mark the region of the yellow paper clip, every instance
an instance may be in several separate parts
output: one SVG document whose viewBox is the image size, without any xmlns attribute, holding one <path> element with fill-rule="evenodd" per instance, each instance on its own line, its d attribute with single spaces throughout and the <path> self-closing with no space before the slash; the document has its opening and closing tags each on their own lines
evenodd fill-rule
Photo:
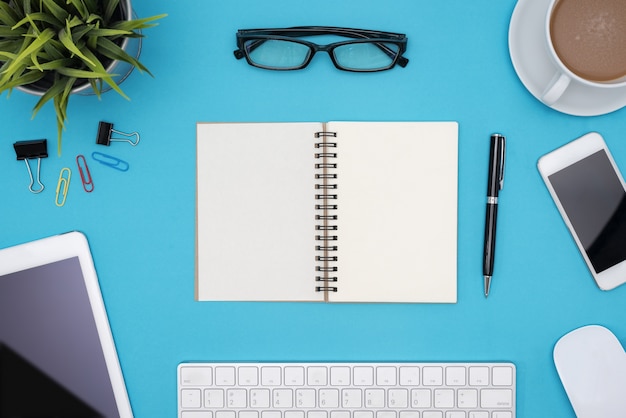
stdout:
<svg viewBox="0 0 626 418">
<path fill-rule="evenodd" d="M 57 184 L 55 202 L 56 206 L 60 207 L 64 206 L 68 193 L 71 176 L 71 170 L 68 168 L 63 168 L 60 172 L 59 179 Z M 66 173 L 66 176 L 63 175 Z M 58 198 L 61 197 L 61 200 Z"/>
</svg>

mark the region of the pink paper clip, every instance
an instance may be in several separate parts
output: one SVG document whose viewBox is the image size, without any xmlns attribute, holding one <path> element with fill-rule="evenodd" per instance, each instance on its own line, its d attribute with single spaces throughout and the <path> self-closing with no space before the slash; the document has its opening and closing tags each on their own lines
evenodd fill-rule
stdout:
<svg viewBox="0 0 626 418">
<path fill-rule="evenodd" d="M 87 163 L 85 157 L 82 155 L 77 155 L 76 160 L 84 190 L 89 193 L 94 190 L 94 185 Z"/>
</svg>

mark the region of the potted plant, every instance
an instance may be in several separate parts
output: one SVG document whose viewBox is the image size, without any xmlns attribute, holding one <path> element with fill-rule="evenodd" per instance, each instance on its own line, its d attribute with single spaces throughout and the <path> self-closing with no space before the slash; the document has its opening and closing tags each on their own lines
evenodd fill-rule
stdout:
<svg viewBox="0 0 626 418">
<path fill-rule="evenodd" d="M 143 72 L 151 73 L 133 56 L 126 51 L 130 41 L 142 37 L 141 31 L 154 25 L 154 21 L 166 15 L 160 15 L 138 19 L 133 18 L 131 0 L 0 0 L 0 93 L 17 88 L 41 96 L 33 110 L 33 118 L 44 104 L 52 100 L 56 113 L 59 155 L 61 148 L 61 139 L 67 117 L 66 113 L 69 97 L 73 93 L 90 89 L 99 97 L 104 90 L 112 89 L 128 99 L 119 86 L 114 73 L 118 64 L 127 63 Z"/>
</svg>

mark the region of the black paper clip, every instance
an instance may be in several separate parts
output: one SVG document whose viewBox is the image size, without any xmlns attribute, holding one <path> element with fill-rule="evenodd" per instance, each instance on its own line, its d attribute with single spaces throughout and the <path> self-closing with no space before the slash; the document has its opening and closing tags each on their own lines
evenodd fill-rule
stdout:
<svg viewBox="0 0 626 418">
<path fill-rule="evenodd" d="M 102 145 L 109 146 L 111 142 L 115 141 L 120 142 L 127 142 L 134 146 L 139 145 L 140 137 L 138 132 L 127 133 L 119 131 L 113 129 L 113 124 L 108 122 L 100 121 L 98 127 L 96 142 L 98 145 Z M 128 138 L 114 138 L 111 136 L 115 133 L 126 137 Z M 127 139 L 131 137 L 136 137 L 135 141 Z"/>
<path fill-rule="evenodd" d="M 24 160 L 29 174 L 30 180 L 29 190 L 33 193 L 38 194 L 44 190 L 44 185 L 42 184 L 40 175 L 41 169 L 41 158 L 48 158 L 47 147 L 47 140 L 41 139 L 42 140 L 19 141 L 13 144 L 17 156 L 17 160 Z M 36 180 L 40 187 L 39 189 L 33 189 L 33 187 L 35 180 L 32 173 L 29 162 L 30 159 L 37 159 L 37 175 Z"/>
</svg>

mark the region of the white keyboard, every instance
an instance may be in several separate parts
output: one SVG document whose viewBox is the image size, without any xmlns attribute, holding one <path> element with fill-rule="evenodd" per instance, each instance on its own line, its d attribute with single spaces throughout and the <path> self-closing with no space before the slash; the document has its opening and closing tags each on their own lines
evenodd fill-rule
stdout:
<svg viewBox="0 0 626 418">
<path fill-rule="evenodd" d="M 178 418 L 515 418 L 516 390 L 516 369 L 513 363 L 260 363 L 183 363 L 178 366 Z"/>
</svg>

